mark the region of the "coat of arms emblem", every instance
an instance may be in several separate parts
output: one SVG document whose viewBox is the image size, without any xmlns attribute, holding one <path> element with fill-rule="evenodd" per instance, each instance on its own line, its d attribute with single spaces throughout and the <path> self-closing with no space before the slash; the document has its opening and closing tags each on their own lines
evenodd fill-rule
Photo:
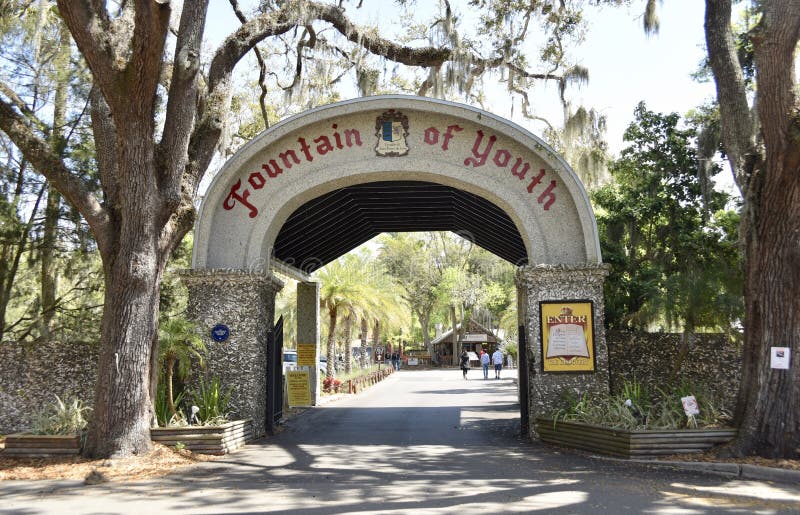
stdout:
<svg viewBox="0 0 800 515">
<path fill-rule="evenodd" d="M 375 126 L 377 141 L 375 148 L 376 155 L 382 157 L 394 157 L 407 155 L 409 151 L 407 140 L 409 126 L 408 117 L 397 111 L 390 109 L 377 118 Z"/>
</svg>

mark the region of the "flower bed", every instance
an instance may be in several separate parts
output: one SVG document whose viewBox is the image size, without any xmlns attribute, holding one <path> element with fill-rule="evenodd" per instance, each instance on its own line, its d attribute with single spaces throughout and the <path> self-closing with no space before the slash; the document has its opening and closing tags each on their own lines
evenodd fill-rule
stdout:
<svg viewBox="0 0 800 515">
<path fill-rule="evenodd" d="M 194 453 L 219 455 L 223 455 L 234 451 L 242 447 L 254 438 L 251 418 L 229 422 L 218 426 L 202 426 L 198 425 L 188 426 L 151 428 L 151 440 L 169 446 L 181 445 Z"/>
<path fill-rule="evenodd" d="M 578 422 L 538 418 L 535 424 L 536 431 L 543 442 L 609 455 L 627 458 L 652 457 L 665 455 L 703 452 L 716 445 L 729 442 L 735 438 L 737 431 L 729 428 L 713 429 L 641 430 L 632 430 L 618 429 Z"/>
</svg>

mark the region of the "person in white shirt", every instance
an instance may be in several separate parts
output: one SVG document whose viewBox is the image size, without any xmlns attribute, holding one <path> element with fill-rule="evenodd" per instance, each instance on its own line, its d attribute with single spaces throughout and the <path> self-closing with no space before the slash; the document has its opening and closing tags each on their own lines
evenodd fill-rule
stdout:
<svg viewBox="0 0 800 515">
<path fill-rule="evenodd" d="M 502 368 L 504 355 L 500 350 L 499 347 L 492 355 L 492 361 L 494 365 L 495 373 L 495 379 L 500 379 L 500 373 Z"/>
<path fill-rule="evenodd" d="M 486 352 L 482 352 L 480 356 L 481 365 L 483 370 L 484 380 L 488 380 L 488 373 L 490 361 L 490 355 Z"/>
</svg>

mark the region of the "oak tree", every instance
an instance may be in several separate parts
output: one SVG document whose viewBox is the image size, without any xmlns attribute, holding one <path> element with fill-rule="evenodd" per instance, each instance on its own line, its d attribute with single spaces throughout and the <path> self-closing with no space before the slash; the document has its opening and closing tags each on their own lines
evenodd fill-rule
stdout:
<svg viewBox="0 0 800 515">
<path fill-rule="evenodd" d="M 745 327 L 742 380 L 736 415 L 740 430 L 733 449 L 735 453 L 779 457 L 800 457 L 800 360 L 792 359 L 790 370 L 770 369 L 771 347 L 789 347 L 796 358 L 800 352 L 800 104 L 795 66 L 800 32 L 800 0 L 765 0 L 752 3 L 758 22 L 751 31 L 756 85 L 751 104 L 742 63 L 738 56 L 732 26 L 732 0 L 706 0 L 705 30 L 709 61 L 715 80 L 721 119 L 721 142 L 744 200 L 741 235 L 745 256 Z"/>
</svg>

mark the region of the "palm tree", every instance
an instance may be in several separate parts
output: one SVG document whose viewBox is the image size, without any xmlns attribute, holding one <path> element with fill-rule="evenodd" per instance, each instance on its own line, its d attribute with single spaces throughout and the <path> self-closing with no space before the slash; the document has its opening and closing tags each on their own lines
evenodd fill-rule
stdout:
<svg viewBox="0 0 800 515">
<path fill-rule="evenodd" d="M 327 265 L 318 272 L 318 276 L 321 281 L 320 294 L 320 310 L 328 315 L 328 327 L 326 351 L 327 357 L 327 365 L 326 376 L 334 377 L 335 349 L 335 332 L 339 316 L 347 317 L 360 314 L 359 305 L 366 303 L 367 292 L 366 282 L 361 268 L 356 261 L 353 255 L 345 255 L 345 256 Z"/>
<path fill-rule="evenodd" d="M 402 324 L 405 311 L 402 298 L 397 292 L 396 287 L 375 265 L 367 254 L 349 254 L 329 264 L 319 271 L 318 276 L 321 281 L 320 296 L 320 309 L 328 315 L 328 326 L 326 352 L 328 357 L 327 376 L 334 376 L 335 336 L 339 316 L 343 319 L 345 324 L 345 346 L 350 348 L 350 335 L 353 321 L 360 318 L 375 321 L 381 321 L 394 326 Z M 347 349 L 347 368 L 350 362 L 350 351 Z"/>
<path fill-rule="evenodd" d="M 207 349 L 195 325 L 183 317 L 169 317 L 159 324 L 159 361 L 163 367 L 167 391 L 167 400 L 170 412 L 172 416 L 176 415 L 173 392 L 173 378 L 176 371 L 180 379 L 186 378 L 190 370 L 192 358 L 196 358 L 201 366 L 204 362 L 204 355 Z"/>
</svg>

